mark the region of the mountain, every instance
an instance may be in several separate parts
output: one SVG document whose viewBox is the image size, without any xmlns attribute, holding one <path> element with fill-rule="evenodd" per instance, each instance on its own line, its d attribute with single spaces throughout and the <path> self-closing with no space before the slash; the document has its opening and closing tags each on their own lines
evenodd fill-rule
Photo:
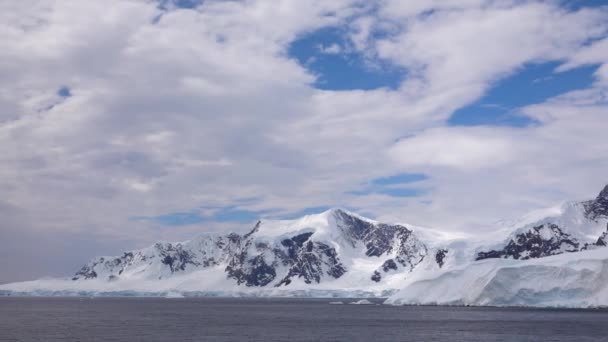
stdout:
<svg viewBox="0 0 608 342">
<path fill-rule="evenodd" d="M 48 279 L 0 286 L 0 294 L 79 295 L 228 296 L 333 296 L 356 297 L 369 296 L 388 297 L 387 304 L 514 305 L 588 307 L 608 305 L 608 242 L 608 185 L 594 200 L 566 203 L 539 220 L 530 215 L 517 223 L 500 228 L 486 236 L 478 234 L 455 239 L 439 231 L 407 225 L 381 223 L 341 209 L 335 209 L 294 220 L 258 221 L 246 234 L 204 234 L 188 241 L 178 243 L 160 242 L 147 248 L 125 252 L 119 256 L 94 258 L 68 279 Z"/>
<path fill-rule="evenodd" d="M 446 248 L 446 255 L 454 257 L 449 267 L 439 272 L 429 272 L 419 269 L 405 281 L 402 289 L 387 299 L 388 304 L 486 305 L 507 306 L 548 306 L 585 307 L 608 306 L 608 248 L 604 248 L 608 243 L 608 186 L 606 186 L 594 200 L 564 204 L 555 215 L 523 224 L 498 241 L 489 239 L 471 244 L 464 241 L 451 241 Z"/>
<path fill-rule="evenodd" d="M 371 282 L 380 283 L 386 273 L 409 273 L 420 263 L 427 253 L 425 245 L 405 226 L 384 224 L 372 221 L 340 209 L 333 209 L 318 215 L 311 215 L 295 221 L 259 221 L 247 234 L 205 235 L 183 243 L 158 243 L 148 248 L 126 252 L 122 256 L 96 258 L 79 270 L 71 280 L 82 281 L 93 279 L 109 281 L 128 279 L 159 280 L 201 270 L 210 270 L 223 273 L 229 282 L 248 287 L 269 287 L 282 288 L 296 285 L 325 283 L 339 279 L 348 274 L 354 274 Z"/>
<path fill-rule="evenodd" d="M 405 226 L 384 224 L 372 221 L 340 209 L 334 209 L 318 215 L 311 215 L 295 221 L 259 221 L 250 232 L 242 235 L 234 233 L 223 235 L 204 235 L 183 243 L 158 243 L 146 249 L 127 252 L 118 257 L 103 257 L 95 259 L 78 271 L 72 280 L 77 281 L 97 278 L 110 281 L 126 278 L 159 279 L 199 270 L 210 269 L 225 273 L 226 278 L 238 285 L 249 287 L 288 287 L 293 284 L 317 284 L 342 278 L 347 272 L 367 277 L 369 281 L 381 282 L 383 275 L 390 271 L 401 273 L 411 272 L 427 253 L 425 245 Z"/>
<path fill-rule="evenodd" d="M 359 293 L 363 295 L 376 296 L 397 290 L 400 282 L 420 264 L 428 254 L 427 248 L 411 229 L 404 225 L 380 223 L 341 209 L 333 209 L 316 215 L 309 215 L 296 220 L 268 221 L 259 221 L 246 234 L 205 234 L 181 243 L 159 242 L 147 248 L 125 252 L 119 256 L 95 258 L 78 270 L 70 280 L 48 280 L 42 281 L 48 289 L 40 289 L 39 293 L 56 294 L 85 293 L 144 294 L 157 295 L 176 291 L 199 295 L 234 294 L 256 295 L 265 294 L 269 295 L 298 293 L 304 295 L 335 293 Z M 24 293 L 40 285 L 40 281 L 20 284 Z"/>
</svg>

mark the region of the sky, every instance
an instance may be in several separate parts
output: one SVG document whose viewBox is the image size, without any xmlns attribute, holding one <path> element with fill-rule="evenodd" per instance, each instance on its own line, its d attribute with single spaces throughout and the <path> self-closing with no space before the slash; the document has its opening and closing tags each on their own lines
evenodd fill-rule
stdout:
<svg viewBox="0 0 608 342">
<path fill-rule="evenodd" d="M 245 231 L 259 219 L 289 219 L 339 206 L 381 221 L 405 223 L 448 231 L 487 232 L 497 228 L 495 223 L 567 201 L 593 198 L 608 180 L 608 1 L 443 0 L 439 1 L 356 0 L 245 0 L 241 1 L 195 0 L 24 0 L 0 2 L 0 259 L 0 283 L 71 274 L 93 257 L 144 247 L 156 241 L 181 241 L 206 232 Z"/>
</svg>

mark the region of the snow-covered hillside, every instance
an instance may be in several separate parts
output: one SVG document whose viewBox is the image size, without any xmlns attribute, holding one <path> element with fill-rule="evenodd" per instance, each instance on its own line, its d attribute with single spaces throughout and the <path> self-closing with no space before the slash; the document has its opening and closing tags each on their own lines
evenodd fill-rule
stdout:
<svg viewBox="0 0 608 342">
<path fill-rule="evenodd" d="M 608 196 L 608 186 L 593 200 L 568 204 L 546 211 L 550 215 L 540 219 L 536 213 L 487 235 L 448 234 L 430 229 L 398 224 L 386 224 L 367 219 L 345 210 L 335 209 L 289 221 L 259 221 L 247 234 L 203 235 L 182 243 L 159 243 L 144 249 L 126 252 L 119 256 L 95 258 L 70 278 L 41 280 L 0 286 L 0 295 L 151 295 L 172 297 L 185 295 L 262 296 L 389 296 L 387 304 L 515 305 L 588 307 L 608 305 L 608 268 Z"/>
<path fill-rule="evenodd" d="M 506 237 L 495 242 L 490 239 L 473 243 L 469 241 L 452 241 L 446 248 L 446 254 L 452 258 L 440 272 L 426 270 L 421 266 L 405 281 L 402 289 L 387 300 L 388 304 L 496 305 L 551 306 L 583 307 L 608 306 L 608 248 L 604 248 L 608 243 L 608 186 L 606 186 L 594 200 L 565 204 L 551 216 L 535 221 L 523 222 L 521 226 L 506 234 Z"/>
<path fill-rule="evenodd" d="M 279 295 L 284 294 L 317 295 L 327 293 L 360 294 L 378 296 L 397 290 L 402 282 L 427 255 L 427 248 L 407 226 L 379 223 L 340 209 L 333 209 L 317 215 L 311 215 L 292 221 L 260 221 L 247 234 L 203 235 L 183 243 L 159 243 L 144 249 L 126 252 L 119 256 L 96 258 L 84 266 L 69 280 L 43 280 L 0 286 L 0 290 L 44 294 L 97 293 L 131 293 L 152 294 L 182 292 L 197 294 L 218 294 Z"/>
<path fill-rule="evenodd" d="M 608 306 L 608 248 L 576 253 L 569 253 L 543 258 L 525 260 L 505 259 L 490 259 L 469 263 L 460 267 L 454 267 L 444 272 L 424 275 L 420 274 L 418 279 L 410 281 L 402 290 L 387 299 L 386 304 L 469 305 L 517 306 L 585 307 Z"/>
</svg>

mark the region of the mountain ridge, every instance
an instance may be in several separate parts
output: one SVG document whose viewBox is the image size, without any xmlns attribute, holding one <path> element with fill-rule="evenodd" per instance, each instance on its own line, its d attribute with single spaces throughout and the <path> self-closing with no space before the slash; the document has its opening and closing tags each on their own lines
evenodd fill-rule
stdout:
<svg viewBox="0 0 608 342">
<path fill-rule="evenodd" d="M 370 296 L 390 296 L 386 303 L 397 304 L 509 305 L 560 306 L 554 294 L 582 293 L 565 302 L 569 306 L 608 305 L 608 284 L 594 283 L 588 285 L 580 279 L 608 279 L 608 247 L 608 216 L 608 185 L 594 199 L 581 202 L 569 202 L 549 216 L 513 229 L 506 239 L 496 237 L 486 240 L 436 238 L 426 229 L 403 224 L 388 224 L 369 219 L 343 209 L 337 208 L 291 220 L 261 220 L 245 233 L 203 234 L 181 243 L 160 242 L 146 248 L 125 252 L 119 256 L 94 258 L 67 280 L 39 281 L 0 285 L 0 294 L 104 294 L 115 295 L 123 293 L 150 295 L 177 293 L 189 295 L 350 296 L 356 294 Z M 535 271 L 540 278 L 535 280 L 554 286 L 549 288 L 535 286 L 527 277 L 534 277 Z M 460 286 L 457 292 L 451 286 Z"/>
<path fill-rule="evenodd" d="M 343 254 L 355 254 L 358 259 L 365 257 L 378 266 L 369 273 L 369 279 L 379 283 L 383 274 L 400 269 L 410 273 L 426 254 L 426 248 L 408 228 L 402 225 L 390 225 L 371 220 L 341 209 L 332 209 L 320 214 L 306 216 L 297 220 L 267 221 L 258 221 L 252 230 L 244 234 L 233 233 L 223 234 L 202 234 L 193 239 L 179 243 L 163 242 L 140 250 L 128 251 L 117 257 L 102 257 L 94 259 L 77 272 L 71 280 L 78 281 L 99 278 L 114 281 L 124 277 L 156 278 L 160 279 L 179 273 L 217 266 L 223 268 L 228 278 L 246 286 L 288 286 L 296 279 L 302 280 L 305 284 L 320 283 L 323 278 L 332 277 L 337 280 L 353 267 L 342 262 Z M 275 226 L 283 226 L 282 231 Z"/>
</svg>

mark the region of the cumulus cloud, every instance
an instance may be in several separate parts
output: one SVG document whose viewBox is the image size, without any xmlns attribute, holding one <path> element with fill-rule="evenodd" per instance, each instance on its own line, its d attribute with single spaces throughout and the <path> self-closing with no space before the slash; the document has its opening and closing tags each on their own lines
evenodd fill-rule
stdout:
<svg viewBox="0 0 608 342">
<path fill-rule="evenodd" d="M 586 64 L 605 63 L 606 8 L 565 9 L 556 2 L 534 1 L 384 1 L 363 7 L 358 1 L 206 1 L 192 8 L 166 6 L 157 1 L 24 1 L 0 3 L 0 189 L 3 195 L 0 211 L 11 213 L 0 225 L 4 238 L 28 246 L 20 254 L 37 248 L 40 258 L 57 254 L 57 244 L 47 248 L 39 236 L 57 236 L 89 247 L 69 256 L 86 260 L 90 253 L 104 254 L 111 241 L 128 241 L 139 247 L 158 239 L 184 239 L 202 231 L 244 230 L 248 225 L 237 222 L 209 222 L 177 228 L 133 217 L 156 217 L 167 213 L 233 206 L 275 217 L 292 214 L 308 207 L 345 206 L 386 219 L 450 229 L 488 229 L 487 221 L 512 216 L 568 198 L 590 197 L 605 180 L 607 146 L 603 138 L 606 107 L 605 64 L 597 70 L 594 88 L 568 94 L 520 110 L 540 123 L 528 128 L 448 127 L 445 122 L 455 110 L 478 99 L 495 83 L 533 62 L 564 61 L 558 72 Z M 339 27 L 354 49 L 371 63 L 388 62 L 407 71 L 400 89 L 336 91 L 314 89 L 315 75 L 288 54 L 290 44 L 304 35 L 328 27 Z M 384 194 L 352 195 L 372 180 L 405 172 L 419 172 L 430 176 L 416 185 L 428 190 L 421 197 L 405 198 Z M 329 45 L 319 52 L 336 53 L 339 47 Z M 30 274 L 45 274 L 45 268 L 34 266 Z M 62 96 L 61 89 L 69 89 L 70 96 Z"/>
</svg>

